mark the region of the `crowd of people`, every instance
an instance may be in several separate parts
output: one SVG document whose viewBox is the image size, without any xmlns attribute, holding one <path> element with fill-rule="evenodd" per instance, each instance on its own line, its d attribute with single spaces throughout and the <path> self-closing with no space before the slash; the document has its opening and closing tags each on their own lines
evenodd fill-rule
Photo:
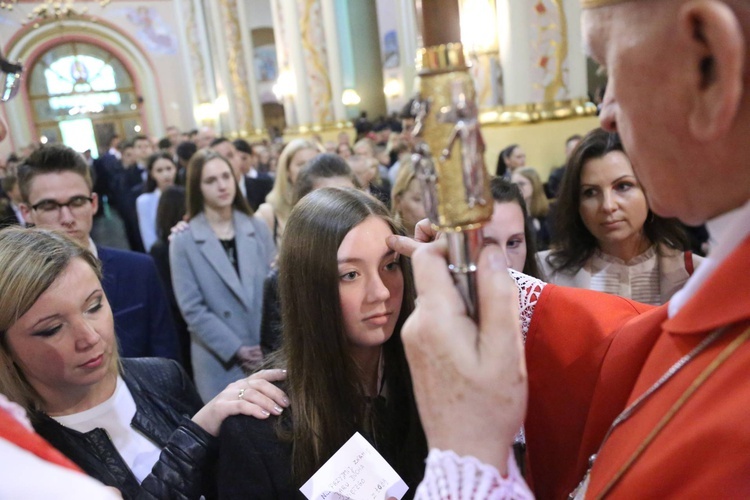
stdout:
<svg viewBox="0 0 750 500">
<path fill-rule="evenodd" d="M 748 271 L 748 192 L 742 152 L 748 105 L 742 98 L 750 10 L 738 0 L 639 2 L 624 0 L 586 0 L 582 25 L 591 55 L 612 69 L 598 128 L 566 140 L 566 163 L 543 182 L 518 143 L 502 149 L 490 186 L 494 215 L 482 228 L 484 245 L 478 267 L 479 323 L 470 320 L 448 271 L 446 242 L 427 217 L 422 201 L 426 192 L 410 156 L 417 144 L 411 105 L 397 119 L 357 120 L 355 141 L 345 133 L 328 143 L 315 136 L 283 144 L 229 140 L 206 128 L 184 134 L 172 126 L 156 144 L 146 136 L 113 141 L 96 161 L 58 143 L 35 147 L 13 157 L 2 183 L 7 201 L 0 255 L 0 496 L 57 496 L 44 481 L 29 482 L 29 470 L 64 480 L 73 498 L 290 498 L 356 431 L 362 434 L 408 484 L 407 498 L 524 498 L 597 497 L 743 497 L 750 494 L 746 451 L 750 438 L 741 419 L 749 391 L 742 375 L 750 353 L 744 281 Z M 666 109 L 659 125 L 643 118 L 646 94 L 636 77 L 673 86 L 688 97 Z M 631 26 L 653 26 L 638 44 L 659 49 L 674 71 L 690 72 L 684 82 L 661 81 L 662 66 L 630 52 L 625 40 Z M 92 237 L 94 222 L 116 210 L 129 249 L 110 248 Z M 707 220 L 716 246 L 695 238 Z"/>
</svg>

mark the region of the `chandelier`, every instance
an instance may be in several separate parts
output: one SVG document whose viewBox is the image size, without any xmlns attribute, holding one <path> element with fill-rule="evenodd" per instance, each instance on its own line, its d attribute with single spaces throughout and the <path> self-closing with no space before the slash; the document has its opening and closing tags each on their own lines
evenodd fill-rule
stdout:
<svg viewBox="0 0 750 500">
<path fill-rule="evenodd" d="M 55 20 L 61 20 L 69 18 L 80 17 L 88 15 L 88 7 L 78 5 L 74 0 L 45 0 L 39 2 L 27 15 L 24 24 L 52 19 Z M 0 10 L 13 11 L 18 4 L 18 0 L 0 0 Z M 96 0 L 100 7 L 106 7 L 112 0 Z"/>
</svg>

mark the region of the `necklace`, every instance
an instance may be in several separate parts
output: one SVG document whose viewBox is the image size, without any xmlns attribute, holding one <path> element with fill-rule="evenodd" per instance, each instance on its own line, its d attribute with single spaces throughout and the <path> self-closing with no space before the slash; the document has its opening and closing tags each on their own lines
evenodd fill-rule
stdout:
<svg viewBox="0 0 750 500">
<path fill-rule="evenodd" d="M 700 342 L 695 348 L 676 362 L 645 392 L 632 403 L 614 420 L 602 441 L 597 452 L 589 458 L 589 467 L 583 479 L 569 496 L 569 500 L 584 499 L 589 485 L 591 472 L 597 456 L 615 428 L 632 416 L 643 404 L 649 398 L 686 365 L 695 358 L 726 333 L 728 326 L 714 331 Z M 748 329 L 726 348 L 717 358 L 696 380 L 686 391 L 656 429 L 657 432 L 661 429 L 698 386 L 745 340 L 750 336 L 750 329 Z M 608 483 L 604 491 L 599 497 L 603 496 L 619 479 L 656 434 L 652 432 L 646 439 L 646 443 L 638 448 L 637 452 L 613 480 Z"/>
</svg>

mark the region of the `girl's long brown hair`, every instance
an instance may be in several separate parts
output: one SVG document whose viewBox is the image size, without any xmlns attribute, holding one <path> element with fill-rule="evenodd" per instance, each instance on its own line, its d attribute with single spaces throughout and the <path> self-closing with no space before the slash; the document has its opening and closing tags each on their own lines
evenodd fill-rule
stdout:
<svg viewBox="0 0 750 500">
<path fill-rule="evenodd" d="M 312 192 L 300 201 L 293 210 L 288 221 L 279 260 L 283 339 L 278 361 L 288 367 L 287 388 L 292 405 L 277 429 L 282 439 L 291 441 L 293 446 L 292 475 L 300 486 L 357 431 L 372 430 L 372 439 L 380 443 L 379 450 L 408 483 L 421 479 L 426 446 L 413 396 L 411 380 L 400 337 L 401 328 L 414 307 L 414 285 L 408 258 L 399 259 L 405 281 L 401 310 L 392 336 L 383 346 L 384 378 L 388 393 L 385 412 L 376 413 L 360 382 L 362 378 L 349 350 L 340 304 L 337 251 L 347 233 L 370 216 L 380 217 L 398 234 L 404 233 L 393 221 L 385 207 L 373 197 L 354 189 L 327 188 Z"/>
</svg>

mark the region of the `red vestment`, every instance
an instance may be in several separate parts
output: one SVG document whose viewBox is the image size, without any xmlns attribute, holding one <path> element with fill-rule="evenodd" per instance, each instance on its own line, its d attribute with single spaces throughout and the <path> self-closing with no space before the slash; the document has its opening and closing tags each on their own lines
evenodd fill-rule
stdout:
<svg viewBox="0 0 750 500">
<path fill-rule="evenodd" d="M 728 332 L 680 370 L 610 435 L 600 452 L 593 469 L 587 498 L 596 498 L 693 381 L 729 343 L 750 326 L 750 239 L 744 240 L 674 317 L 668 320 L 666 306 L 654 308 L 614 296 L 547 285 L 537 303 L 527 336 L 526 354 L 529 377 L 529 405 L 526 422 L 530 480 L 538 498 L 565 498 L 583 477 L 588 467 L 588 457 L 596 453 L 614 418 L 651 386 L 677 361 L 718 328 L 728 326 Z M 750 429 L 744 412 L 750 410 L 750 342 L 744 342 L 705 382 L 648 445 L 609 492 L 609 498 L 664 498 L 750 497 Z"/>
</svg>

